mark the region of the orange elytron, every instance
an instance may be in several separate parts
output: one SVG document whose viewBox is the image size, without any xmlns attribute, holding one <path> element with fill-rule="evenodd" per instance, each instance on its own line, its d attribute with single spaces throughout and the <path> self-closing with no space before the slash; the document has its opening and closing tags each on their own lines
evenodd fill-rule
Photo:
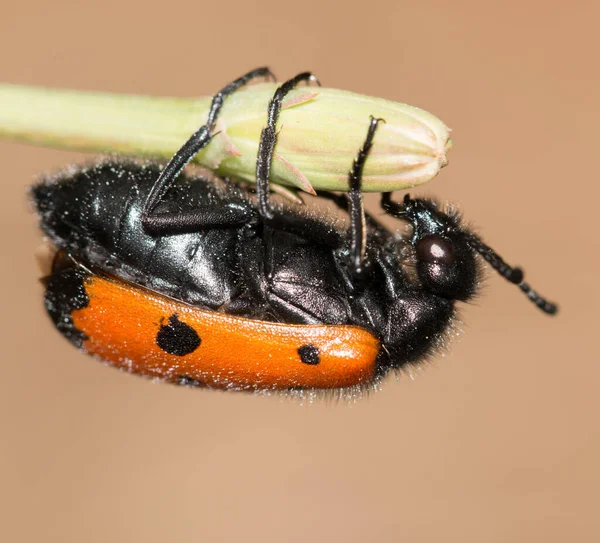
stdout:
<svg viewBox="0 0 600 543">
<path fill-rule="evenodd" d="M 89 353 L 125 370 L 173 382 L 237 390 L 348 387 L 372 382 L 375 372 L 375 363 L 379 350 L 379 341 L 367 331 L 355 326 L 291 325 L 240 318 L 217 312 L 202 310 L 184 303 L 135 286 L 89 273 L 83 280 L 83 287 L 89 300 L 88 305 L 71 313 L 73 325 L 86 336 L 83 347 Z"/>
</svg>

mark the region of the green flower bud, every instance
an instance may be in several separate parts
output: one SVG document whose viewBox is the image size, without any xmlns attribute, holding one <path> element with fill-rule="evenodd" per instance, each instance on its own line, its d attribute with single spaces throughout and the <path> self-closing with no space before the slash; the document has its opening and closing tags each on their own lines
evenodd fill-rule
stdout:
<svg viewBox="0 0 600 543">
<path fill-rule="evenodd" d="M 452 144 L 449 135 L 450 130 L 437 118 L 424 110 L 408 105 L 329 88 L 303 87 L 291 92 L 284 103 L 277 127 L 279 133 L 271 174 L 271 182 L 298 187 L 312 193 L 311 186 L 318 190 L 346 191 L 348 186 L 348 173 L 357 154 L 365 139 L 371 116 L 383 118 L 386 122 L 379 125 L 363 174 L 363 190 L 369 192 L 384 192 L 412 187 L 429 181 L 448 163 L 446 155 Z M 198 159 L 222 175 L 234 176 L 253 182 L 259 135 L 266 122 L 266 107 L 276 87 L 272 84 L 259 84 L 240 91 L 229 98 L 222 111 L 220 132 Z"/>
</svg>

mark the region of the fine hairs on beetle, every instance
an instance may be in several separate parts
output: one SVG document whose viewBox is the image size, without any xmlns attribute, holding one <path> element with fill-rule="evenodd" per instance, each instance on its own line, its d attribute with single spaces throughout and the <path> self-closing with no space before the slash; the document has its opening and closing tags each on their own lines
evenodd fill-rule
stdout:
<svg viewBox="0 0 600 543">
<path fill-rule="evenodd" d="M 330 201 L 348 220 L 310 205 L 270 199 L 269 177 L 277 136 L 276 126 L 284 97 L 300 83 L 314 79 L 311 73 L 302 73 L 278 87 L 269 105 L 267 123 L 261 135 L 257 159 L 255 192 L 238 183 L 208 175 L 188 175 L 182 170 L 211 140 L 221 108 L 227 96 L 254 79 L 271 75 L 267 68 L 256 69 L 229 84 L 214 97 L 207 121 L 177 152 L 165 167 L 118 158 L 105 160 L 44 179 L 31 190 L 43 231 L 58 250 L 51 274 L 44 278 L 46 308 L 57 329 L 76 347 L 125 371 L 181 385 L 239 391 L 292 391 L 303 395 L 326 389 L 344 394 L 376 388 L 388 372 L 417 365 L 442 347 L 456 319 L 456 302 L 467 302 L 476 294 L 483 273 L 479 258 L 520 290 L 545 314 L 555 314 L 558 308 L 530 288 L 520 268 L 511 267 L 455 214 L 444 210 L 433 200 L 405 196 L 397 201 L 390 192 L 381 194 L 382 212 L 411 226 L 409 235 L 391 231 L 363 209 L 362 173 L 382 118 L 365 119 L 365 139 L 348 174 L 348 194 L 321 191 L 318 197 Z"/>
</svg>

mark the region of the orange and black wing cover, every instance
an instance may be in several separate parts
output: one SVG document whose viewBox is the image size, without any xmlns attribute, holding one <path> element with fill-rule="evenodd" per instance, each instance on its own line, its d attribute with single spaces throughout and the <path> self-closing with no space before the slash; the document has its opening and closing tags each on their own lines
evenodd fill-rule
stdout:
<svg viewBox="0 0 600 543">
<path fill-rule="evenodd" d="M 76 346 L 112 365 L 129 372 L 176 383 L 234 390 L 330 389 L 368 384 L 376 377 L 376 362 L 380 347 L 380 341 L 363 328 L 347 325 L 293 325 L 242 318 L 215 311 L 205 310 L 125 282 L 90 272 L 82 268 L 70 268 L 54 274 L 46 280 L 46 306 L 58 329 Z"/>
</svg>

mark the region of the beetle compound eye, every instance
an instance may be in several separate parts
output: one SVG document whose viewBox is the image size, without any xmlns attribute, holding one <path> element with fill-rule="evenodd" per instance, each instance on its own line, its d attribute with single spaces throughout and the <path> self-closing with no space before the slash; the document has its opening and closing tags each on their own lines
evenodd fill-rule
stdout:
<svg viewBox="0 0 600 543">
<path fill-rule="evenodd" d="M 453 243 L 449 240 L 439 235 L 426 235 L 419 240 L 416 245 L 416 252 L 419 260 L 426 262 L 451 265 L 455 260 L 455 255 Z"/>
<path fill-rule="evenodd" d="M 437 234 L 429 234 L 421 237 L 416 243 L 415 248 L 417 259 L 417 271 L 423 286 L 432 293 L 451 299 L 466 300 L 472 296 L 476 285 L 477 270 L 473 252 L 459 234 L 448 237 Z"/>
</svg>

